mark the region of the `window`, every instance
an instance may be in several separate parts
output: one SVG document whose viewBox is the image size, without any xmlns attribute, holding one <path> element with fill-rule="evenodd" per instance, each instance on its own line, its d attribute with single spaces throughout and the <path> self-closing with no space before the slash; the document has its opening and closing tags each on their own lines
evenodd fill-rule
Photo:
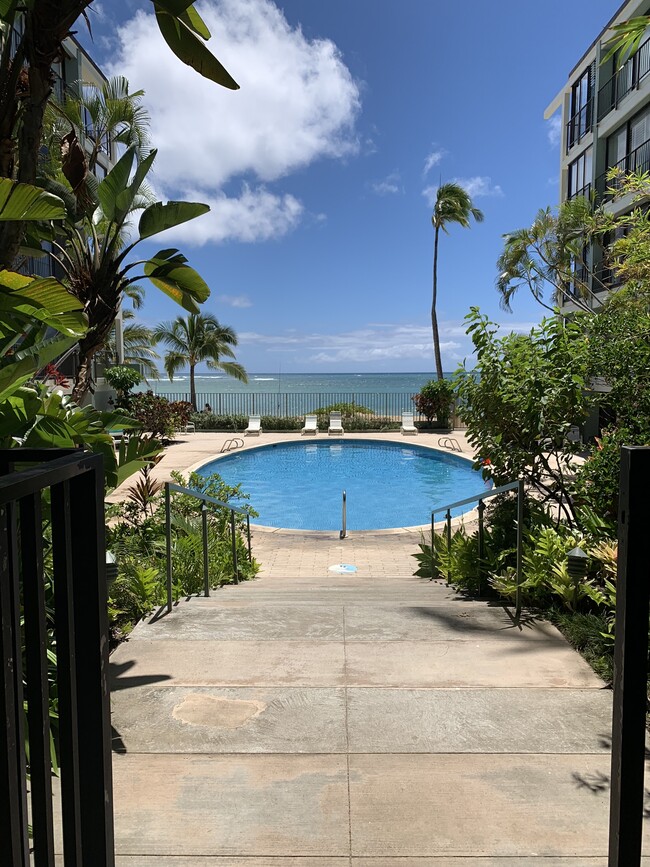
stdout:
<svg viewBox="0 0 650 867">
<path fill-rule="evenodd" d="M 607 164 L 608 168 L 616 167 L 623 172 L 646 171 L 650 170 L 650 106 L 648 106 L 627 124 L 620 128 L 607 139 Z"/>
<path fill-rule="evenodd" d="M 584 196 L 588 197 L 591 191 L 592 173 L 592 156 L 593 152 L 592 147 L 589 147 L 575 160 L 569 165 L 568 190 L 568 199 L 578 196 Z"/>
<path fill-rule="evenodd" d="M 570 104 L 570 118 L 567 128 L 567 150 L 578 142 L 592 129 L 592 95 L 594 75 L 594 65 L 592 64 L 572 86 Z"/>
</svg>

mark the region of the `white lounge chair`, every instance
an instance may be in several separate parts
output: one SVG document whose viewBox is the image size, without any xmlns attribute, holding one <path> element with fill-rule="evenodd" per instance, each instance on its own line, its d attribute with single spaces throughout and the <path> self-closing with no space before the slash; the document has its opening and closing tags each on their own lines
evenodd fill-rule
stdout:
<svg viewBox="0 0 650 867">
<path fill-rule="evenodd" d="M 413 412 L 402 412 L 402 416 L 401 433 L 404 435 L 417 435 L 418 431 L 414 424 L 414 416 Z"/>
<path fill-rule="evenodd" d="M 303 436 L 304 435 L 315 435 L 318 433 L 317 420 L 317 414 L 309 414 L 305 416 L 305 424 L 301 432 Z"/>
<path fill-rule="evenodd" d="M 261 419 L 260 415 L 250 415 L 248 427 L 244 431 L 245 435 L 251 435 L 258 436 L 261 432 Z"/>
<path fill-rule="evenodd" d="M 330 418 L 328 430 L 328 435 L 344 435 L 344 430 L 342 426 L 342 415 L 340 411 L 330 412 Z"/>
</svg>

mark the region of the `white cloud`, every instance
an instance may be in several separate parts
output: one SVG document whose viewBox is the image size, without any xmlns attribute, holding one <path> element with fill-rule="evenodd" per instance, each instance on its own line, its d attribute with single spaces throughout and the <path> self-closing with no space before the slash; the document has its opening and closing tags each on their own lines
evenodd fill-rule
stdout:
<svg viewBox="0 0 650 867">
<path fill-rule="evenodd" d="M 557 113 L 550 118 L 547 122 L 547 133 L 549 144 L 554 148 L 560 145 L 562 126 L 561 114 Z"/>
<path fill-rule="evenodd" d="M 503 197 L 504 193 L 498 184 L 493 185 L 490 176 L 476 176 L 468 178 L 453 178 L 452 182 L 457 184 L 465 189 L 471 198 L 486 197 Z"/>
<path fill-rule="evenodd" d="M 252 306 L 252 303 L 248 297 L 243 295 L 235 296 L 226 294 L 223 294 L 216 296 L 216 302 L 235 308 L 248 308 Z"/>
<path fill-rule="evenodd" d="M 204 0 L 198 7 L 213 36 L 208 44 L 242 87 L 233 93 L 205 79 L 173 57 L 161 37 L 153 16 L 141 10 L 117 32 L 117 44 L 108 73 L 126 75 L 133 89 L 142 88 L 146 91 L 145 102 L 152 116 L 151 139 L 159 149 L 155 167 L 155 184 L 166 196 L 185 196 L 191 189 L 200 199 L 218 207 L 219 214 L 173 232 L 174 237 L 201 243 L 231 239 L 253 241 L 276 237 L 296 226 L 304 209 L 301 203 L 291 196 L 272 193 L 262 187 L 253 193 L 247 186 L 234 200 L 226 197 L 223 186 L 231 180 L 274 182 L 321 158 L 343 158 L 360 151 L 355 126 L 360 106 L 359 90 L 334 43 L 328 39 L 308 39 L 299 28 L 291 28 L 281 10 L 270 0 Z M 251 195 L 258 195 L 265 212 L 257 221 L 250 212 Z M 222 218 L 241 216 L 243 211 L 247 223 L 243 228 Z M 279 213 L 281 229 L 271 230 L 269 222 Z"/>
<path fill-rule="evenodd" d="M 287 345 L 300 352 L 305 362 L 332 364 L 347 362 L 360 363 L 371 361 L 387 361 L 399 359 L 429 360 L 433 366 L 433 357 L 431 331 L 429 326 L 409 325 L 383 325 L 379 324 L 336 334 L 284 332 L 278 335 L 243 332 L 239 334 L 240 345 L 253 344 L 262 345 L 269 351 L 290 351 Z M 441 328 L 441 349 L 448 359 L 458 360 L 461 346 L 456 340 L 447 339 L 444 323 Z"/>
<path fill-rule="evenodd" d="M 375 182 L 371 184 L 371 188 L 376 194 L 381 196 L 397 194 L 404 192 L 401 182 L 401 178 L 399 172 L 393 172 L 381 181 Z"/>
<path fill-rule="evenodd" d="M 424 165 L 423 176 L 426 176 L 432 168 L 439 164 L 446 154 L 445 150 L 441 148 L 433 151 L 426 157 Z"/>
<path fill-rule="evenodd" d="M 163 233 L 159 237 L 165 240 L 181 241 L 187 244 L 203 245 L 208 242 L 223 242 L 229 240 L 248 242 L 272 240 L 284 236 L 298 225 L 304 209 L 302 203 L 290 194 L 277 195 L 270 192 L 264 187 L 252 189 L 244 183 L 239 197 L 229 197 L 222 193 L 210 194 L 197 190 L 187 191 L 187 197 L 191 200 L 201 200 L 212 208 L 208 214 Z"/>
</svg>

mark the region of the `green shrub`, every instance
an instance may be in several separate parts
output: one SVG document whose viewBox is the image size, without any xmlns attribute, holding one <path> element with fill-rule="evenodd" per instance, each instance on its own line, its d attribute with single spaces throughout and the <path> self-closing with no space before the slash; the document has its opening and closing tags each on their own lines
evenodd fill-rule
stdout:
<svg viewBox="0 0 650 867">
<path fill-rule="evenodd" d="M 245 430 L 248 424 L 248 416 L 241 414 L 229 414 L 221 415 L 210 412 L 196 412 L 191 415 L 190 420 L 195 426 L 197 430 L 224 431 L 231 431 L 234 433 Z"/>
<path fill-rule="evenodd" d="M 448 426 L 451 408 L 454 401 L 454 388 L 452 382 L 444 380 L 431 380 L 423 386 L 418 394 L 411 396 L 417 411 L 424 415 L 430 424 L 435 418 L 442 426 Z"/>
<path fill-rule="evenodd" d="M 140 384 L 142 380 L 141 374 L 132 367 L 125 365 L 120 365 L 107 368 L 104 372 L 104 377 L 108 383 L 117 393 L 117 397 L 119 404 L 128 397 L 133 388 Z"/>
<path fill-rule="evenodd" d="M 263 416 L 261 418 L 261 426 L 264 431 L 294 431 L 301 430 L 304 426 L 304 417 Z"/>
<path fill-rule="evenodd" d="M 189 418 L 192 406 L 186 402 L 176 402 L 172 403 L 160 395 L 155 395 L 151 390 L 143 393 L 138 393 L 128 396 L 127 408 L 131 416 L 137 420 L 145 431 L 149 432 L 155 437 L 169 438 L 186 423 Z"/>
</svg>

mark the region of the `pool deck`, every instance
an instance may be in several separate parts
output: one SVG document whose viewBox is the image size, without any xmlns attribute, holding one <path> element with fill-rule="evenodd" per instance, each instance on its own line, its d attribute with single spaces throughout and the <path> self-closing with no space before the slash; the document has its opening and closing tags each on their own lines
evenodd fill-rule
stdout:
<svg viewBox="0 0 650 867">
<path fill-rule="evenodd" d="M 326 576 L 331 565 L 345 563 L 356 565 L 359 579 L 384 579 L 412 576 L 416 564 L 411 555 L 416 552 L 424 528 L 397 528 L 389 530 L 349 532 L 345 540 L 340 540 L 338 531 L 308 531 L 268 528 L 252 525 L 252 553 L 261 565 L 260 576 L 294 578 Z M 227 432 L 198 432 L 178 436 L 174 443 L 167 448 L 163 460 L 153 469 L 152 476 L 161 482 L 170 481 L 172 471 L 188 472 L 218 455 L 222 445 L 234 435 Z M 343 439 L 366 439 L 373 442 L 384 441 L 429 447 L 448 455 L 451 451 L 437 448 L 439 437 L 450 436 L 457 440 L 464 457 L 473 458 L 473 451 L 467 442 L 463 431 L 455 431 L 448 434 L 435 431 L 406 437 L 398 432 L 345 434 Z M 242 437 L 245 446 L 238 452 L 263 445 L 302 440 L 308 442 L 319 441 L 334 442 L 340 438 L 321 433 L 315 437 L 286 433 L 263 433 L 259 436 Z M 131 477 L 107 497 L 107 502 L 119 502 L 124 499 L 126 490 L 135 480 Z M 471 512 L 463 520 L 470 526 L 472 517 Z M 454 523 L 459 524 L 462 519 L 455 519 Z"/>
</svg>

